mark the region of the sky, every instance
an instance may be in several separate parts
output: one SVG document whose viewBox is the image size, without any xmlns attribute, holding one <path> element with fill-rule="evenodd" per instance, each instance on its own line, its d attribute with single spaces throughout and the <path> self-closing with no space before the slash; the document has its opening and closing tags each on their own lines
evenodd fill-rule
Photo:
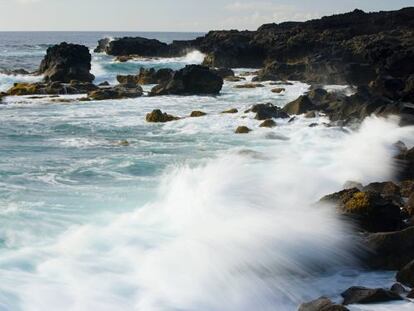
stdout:
<svg viewBox="0 0 414 311">
<path fill-rule="evenodd" d="M 261 24 L 273 22 L 277 23 L 290 20 L 301 21 L 328 15 L 350 11 L 357 8 L 367 11 L 391 10 L 414 5 L 414 0 L 267 0 L 122 0 L 0 0 L 0 31 L 190 31 L 204 31 L 222 29 L 257 29 Z"/>
</svg>

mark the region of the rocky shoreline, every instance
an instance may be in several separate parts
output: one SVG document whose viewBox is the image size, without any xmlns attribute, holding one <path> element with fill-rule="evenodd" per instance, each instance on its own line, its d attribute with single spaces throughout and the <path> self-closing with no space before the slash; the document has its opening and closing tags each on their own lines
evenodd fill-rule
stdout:
<svg viewBox="0 0 414 311">
<path fill-rule="evenodd" d="M 136 98 L 141 96 L 198 95 L 219 96 L 224 81 L 243 82 L 245 77 L 237 76 L 231 68 L 249 67 L 259 69 L 254 75 L 253 81 L 236 85 L 237 88 L 253 88 L 264 87 L 261 83 L 273 81 L 272 93 L 279 94 L 286 90 L 278 84 L 288 84 L 290 80 L 302 81 L 311 85 L 309 92 L 281 108 L 269 103 L 259 103 L 244 112 L 254 114 L 261 127 L 273 127 L 278 126 L 274 119 L 288 119 L 293 123 L 297 114 L 311 118 L 322 113 L 332 121 L 324 126 L 345 125 L 361 122 L 364 118 L 373 114 L 379 116 L 399 115 L 402 126 L 414 124 L 414 8 L 406 8 L 399 11 L 368 13 L 358 10 L 352 12 L 301 23 L 296 22 L 263 25 L 256 31 L 213 31 L 202 37 L 189 41 L 175 41 L 169 45 L 156 40 L 140 38 L 101 39 L 95 52 L 116 56 L 121 62 L 137 57 L 179 57 L 192 50 L 198 50 L 206 54 L 203 65 L 189 65 L 177 71 L 169 69 L 141 69 L 136 75 L 118 76 L 118 85 L 93 84 L 94 76 L 90 73 L 92 56 L 86 46 L 64 43 L 49 48 L 36 74 L 43 75 L 43 82 L 31 83 L 17 83 L 6 92 L 0 94 L 0 99 L 7 96 L 79 94 L 88 94 L 82 101 L 91 101 Z M 414 149 L 408 149 L 402 142 L 395 144 L 399 169 L 395 180 L 364 185 L 352 181 L 341 191 L 322 198 L 319 203 L 333 205 L 344 220 L 353 223 L 361 241 L 370 251 L 363 261 L 369 269 L 400 271 L 396 275 L 397 283 L 391 288 L 372 289 L 353 286 L 342 294 L 343 304 L 339 305 L 324 297 L 300 306 L 301 311 L 311 311 L 348 310 L 345 305 L 383 302 L 414 298 L 414 215 Z M 146 122 L 173 122 L 181 118 L 155 109 L 146 115 Z M 336 84 L 349 85 L 353 92 L 352 96 L 342 92 L 328 92 L 323 88 L 323 84 Z M 244 125 L 234 130 L 238 134 L 247 134 L 253 130 Z M 202 117 L 207 114 L 202 111 L 193 111 L 189 117 Z M 154 85 L 149 93 L 145 94 L 141 85 Z M 233 108 L 222 112 L 226 114 L 238 113 L 237 109 Z M 29 74 L 20 70 L 19 74 Z"/>
</svg>

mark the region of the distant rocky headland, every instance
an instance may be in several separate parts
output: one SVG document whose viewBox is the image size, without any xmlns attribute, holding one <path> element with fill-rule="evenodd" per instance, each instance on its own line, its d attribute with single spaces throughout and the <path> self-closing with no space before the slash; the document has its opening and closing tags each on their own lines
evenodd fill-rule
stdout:
<svg viewBox="0 0 414 311">
<path fill-rule="evenodd" d="M 254 82 L 295 80 L 312 84 L 312 93 L 298 101 L 294 110 L 300 113 L 316 110 L 326 113 L 333 121 L 361 119 L 370 114 L 383 115 L 396 114 L 402 117 L 402 124 L 414 124 L 414 8 L 409 7 L 396 11 L 369 13 L 358 10 L 348 13 L 331 16 L 305 22 L 291 22 L 263 25 L 256 31 L 212 31 L 194 40 L 184 41 L 173 41 L 170 45 L 157 40 L 137 37 L 130 37 L 100 40 L 94 52 L 110 54 L 122 62 L 137 57 L 173 57 L 182 56 L 193 50 L 198 50 L 206 55 L 203 65 L 210 68 L 211 75 L 199 74 L 194 71 L 207 72 L 205 68 L 200 66 L 175 73 L 167 74 L 153 91 L 151 95 L 182 94 L 218 94 L 221 88 L 218 75 L 212 68 L 258 68 Z M 9 95 L 45 93 L 49 94 L 65 92 L 72 93 L 95 92 L 93 98 L 120 98 L 143 95 L 138 83 L 145 80 L 138 77 L 146 74 L 148 80 L 158 80 L 147 75 L 160 73 L 138 73 L 137 79 L 130 78 L 127 83 L 123 83 L 108 90 L 108 85 L 102 90 L 92 85 L 83 85 L 79 87 L 81 83 L 91 83 L 94 77 L 89 73 L 91 57 L 86 47 L 64 43 L 49 49 L 38 72 L 45 75 L 45 84 L 35 85 L 19 85 L 8 92 Z M 319 88 L 324 84 L 352 85 L 356 88 L 355 94 L 351 96 L 328 94 Z M 198 80 L 196 88 L 184 85 L 183 81 L 193 81 Z M 55 83 L 69 83 L 73 81 L 69 88 Z M 184 75 L 193 74 L 188 80 Z M 232 75 L 232 79 L 241 79 Z"/>
</svg>

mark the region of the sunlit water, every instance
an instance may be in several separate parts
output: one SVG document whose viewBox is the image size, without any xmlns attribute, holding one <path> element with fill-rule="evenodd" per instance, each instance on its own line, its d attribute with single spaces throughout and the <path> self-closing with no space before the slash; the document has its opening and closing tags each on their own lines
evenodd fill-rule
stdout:
<svg viewBox="0 0 414 311">
<path fill-rule="evenodd" d="M 233 88 L 236 83 L 226 82 L 220 97 L 190 96 L 143 97 L 135 99 L 95 102 L 76 102 L 77 96 L 65 96 L 71 103 L 57 103 L 51 98 L 8 97 L 0 110 L 0 310 L 100 310 L 193 311 L 296 310 L 298 303 L 325 295 L 339 301 L 339 293 L 351 285 L 390 286 L 395 274 L 361 271 L 355 254 L 365 251 L 355 242 L 351 229 L 338 220 L 332 208 L 312 205 L 323 195 L 339 190 L 348 179 L 363 182 L 387 180 L 393 176 L 393 143 L 401 139 L 413 146 L 413 128 L 398 128 L 396 119 L 367 119 L 359 130 L 320 126 L 310 128 L 309 124 L 329 122 L 323 117 L 308 119 L 299 116 L 296 121 L 276 120 L 278 126 L 272 129 L 260 128 L 253 115 L 244 113 L 252 104 L 270 102 L 282 106 L 307 91 L 308 86 L 299 82 L 285 86 L 286 92 L 277 95 L 269 91 L 274 87 L 266 83 L 263 88 L 241 90 Z M 140 67 L 167 67 L 178 69 L 189 63 L 201 63 L 202 55 L 194 51 L 184 58 L 117 63 L 111 57 L 93 54 L 93 70 L 97 82 L 114 82 L 118 73 L 136 73 Z M 208 112 L 206 117 L 185 119 L 165 124 L 147 124 L 144 115 L 156 108 L 184 118 L 194 110 Z M 410 310 L 412 305 L 404 303 L 384 306 L 353 307 L 352 310 Z M 2 75 L 0 88 L 5 89 L 23 77 Z M 235 127 L 245 124 L 254 131 L 247 135 L 234 134 Z M 220 114 L 229 108 L 238 108 L 238 114 Z M 130 146 L 122 146 L 121 140 L 127 140 Z"/>
</svg>

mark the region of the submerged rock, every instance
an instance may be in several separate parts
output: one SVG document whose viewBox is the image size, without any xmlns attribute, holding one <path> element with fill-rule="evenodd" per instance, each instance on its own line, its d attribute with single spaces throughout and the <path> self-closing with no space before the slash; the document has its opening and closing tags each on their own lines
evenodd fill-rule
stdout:
<svg viewBox="0 0 414 311">
<path fill-rule="evenodd" d="M 252 131 L 251 129 L 245 126 L 239 126 L 235 131 L 236 134 L 246 134 Z"/>
<path fill-rule="evenodd" d="M 94 76 L 90 73 L 91 67 L 91 55 L 88 48 L 85 46 L 63 42 L 63 43 L 54 46 L 47 49 L 47 53 L 45 57 L 42 61 L 39 69 L 39 73 L 44 75 L 45 80 L 52 82 L 56 81 L 63 82 L 69 82 L 72 80 L 77 80 L 83 82 L 91 82 L 94 80 Z"/>
<path fill-rule="evenodd" d="M 259 88 L 266 87 L 262 84 L 254 83 L 249 83 L 245 84 L 235 85 L 234 88 L 244 89 L 248 89 Z"/>
<path fill-rule="evenodd" d="M 154 87 L 151 91 L 150 95 L 154 96 L 159 95 L 216 95 L 221 91 L 223 84 L 223 79 L 207 67 L 198 65 L 187 65 L 186 67 L 174 73 L 171 79 Z"/>
<path fill-rule="evenodd" d="M 271 92 L 279 94 L 286 91 L 286 89 L 284 88 L 273 88 L 271 91 Z"/>
<path fill-rule="evenodd" d="M 365 304 L 385 302 L 399 300 L 403 300 L 403 298 L 398 294 L 392 291 L 385 289 L 380 288 L 372 289 L 364 287 L 356 287 L 356 286 L 348 289 L 341 294 L 344 299 L 343 305 L 356 304 Z"/>
<path fill-rule="evenodd" d="M 259 127 L 263 127 L 270 128 L 277 126 L 277 124 L 274 120 L 270 119 L 266 120 L 259 125 Z"/>
<path fill-rule="evenodd" d="M 306 303 L 300 305 L 298 311 L 350 311 L 345 306 L 334 304 L 330 299 L 323 297 L 320 298 L 310 302 Z"/>
<path fill-rule="evenodd" d="M 238 113 L 238 109 L 234 108 L 220 112 L 223 114 L 233 114 Z"/>
<path fill-rule="evenodd" d="M 199 111 L 192 111 L 190 115 L 190 117 L 201 117 L 207 115 L 205 112 Z"/>
<path fill-rule="evenodd" d="M 162 113 L 162 111 L 158 109 L 156 109 L 146 115 L 146 120 L 147 122 L 158 123 L 163 123 L 172 121 L 181 119 L 178 117 L 173 116 L 166 113 Z"/>
</svg>

